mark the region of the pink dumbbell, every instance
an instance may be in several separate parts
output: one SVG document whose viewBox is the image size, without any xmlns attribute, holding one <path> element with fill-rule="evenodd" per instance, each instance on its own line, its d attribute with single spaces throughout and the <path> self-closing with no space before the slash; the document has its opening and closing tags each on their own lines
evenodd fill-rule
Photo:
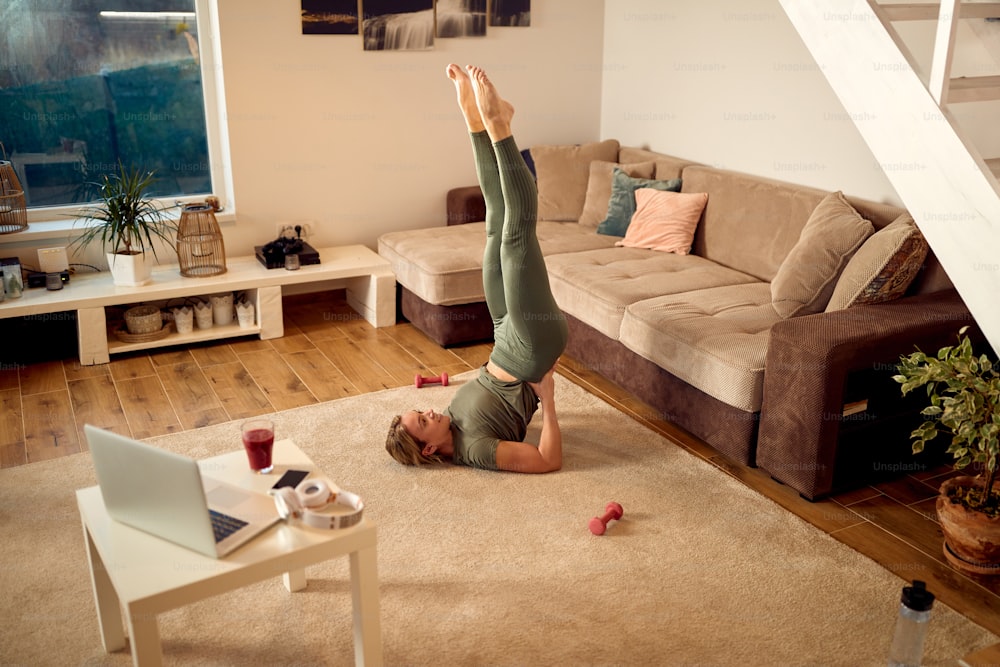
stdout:
<svg viewBox="0 0 1000 667">
<path fill-rule="evenodd" d="M 605 514 L 600 517 L 595 517 L 590 520 L 589 525 L 590 531 L 595 535 L 599 536 L 604 534 L 606 530 L 607 524 L 610 520 L 619 520 L 623 515 L 623 508 L 618 502 L 609 502 L 606 507 Z"/>
<path fill-rule="evenodd" d="M 447 373 L 441 373 L 441 376 L 436 376 L 424 377 L 418 374 L 415 377 L 415 385 L 418 389 L 427 384 L 433 384 L 438 383 L 444 386 L 448 386 L 448 377 Z"/>
</svg>

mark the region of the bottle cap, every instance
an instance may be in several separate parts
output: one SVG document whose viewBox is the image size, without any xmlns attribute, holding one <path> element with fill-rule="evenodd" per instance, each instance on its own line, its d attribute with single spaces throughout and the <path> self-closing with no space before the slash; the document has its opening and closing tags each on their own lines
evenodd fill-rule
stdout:
<svg viewBox="0 0 1000 667">
<path fill-rule="evenodd" d="M 930 610 L 935 599 L 935 595 L 927 590 L 925 582 L 918 580 L 914 580 L 911 586 L 903 588 L 901 599 L 902 604 L 915 611 L 925 611 Z"/>
</svg>

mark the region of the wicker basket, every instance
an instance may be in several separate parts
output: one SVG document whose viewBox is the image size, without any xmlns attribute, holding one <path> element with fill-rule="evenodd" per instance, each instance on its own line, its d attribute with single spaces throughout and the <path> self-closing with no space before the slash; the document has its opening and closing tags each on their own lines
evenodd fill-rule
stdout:
<svg viewBox="0 0 1000 667">
<path fill-rule="evenodd" d="M 163 320 L 161 312 L 158 307 L 147 305 L 143 305 L 130 308 L 124 314 L 127 329 L 129 333 L 138 335 L 147 334 L 158 332 L 163 328 Z"/>
<path fill-rule="evenodd" d="M 134 334 L 130 333 L 124 328 L 117 329 L 114 333 L 118 339 L 126 343 L 143 343 L 155 341 L 163 338 L 170 334 L 172 328 L 171 323 L 167 322 L 158 331 L 141 334 Z"/>
</svg>

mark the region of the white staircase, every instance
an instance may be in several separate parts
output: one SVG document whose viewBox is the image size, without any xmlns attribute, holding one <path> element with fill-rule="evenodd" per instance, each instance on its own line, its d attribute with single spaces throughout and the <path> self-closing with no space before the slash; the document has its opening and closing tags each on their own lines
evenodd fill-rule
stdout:
<svg viewBox="0 0 1000 667">
<path fill-rule="evenodd" d="M 957 0 L 917 3 L 878 3 L 873 0 L 778 0 L 901 199 L 913 217 L 996 353 L 1000 353 L 1000 136 L 1000 113 L 991 123 L 985 135 L 964 131 L 956 119 L 960 114 L 957 105 L 994 104 L 1000 97 L 1000 23 L 985 23 L 986 17 L 1000 17 L 1000 2 L 964 2 Z M 957 35 L 967 40 L 970 35 L 996 56 L 997 70 L 966 77 L 951 76 Z M 936 26 L 929 68 L 926 54 L 912 52 L 896 27 L 908 21 L 929 21 Z M 959 22 L 976 22 L 976 29 L 959 29 Z"/>
</svg>

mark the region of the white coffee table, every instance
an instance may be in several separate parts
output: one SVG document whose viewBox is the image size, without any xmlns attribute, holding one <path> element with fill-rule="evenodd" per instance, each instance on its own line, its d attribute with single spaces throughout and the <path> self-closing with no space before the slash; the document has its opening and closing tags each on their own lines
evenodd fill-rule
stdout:
<svg viewBox="0 0 1000 667">
<path fill-rule="evenodd" d="M 376 527 L 367 517 L 351 528 L 340 530 L 319 530 L 280 523 L 224 558 L 214 559 L 150 535 L 109 518 L 98 486 L 76 490 L 83 527 L 101 635 L 105 650 L 111 652 L 125 648 L 125 629 L 119 607 L 125 612 L 134 665 L 161 665 L 162 657 L 157 614 L 282 574 L 289 592 L 306 587 L 305 566 L 349 554 L 353 605 L 355 660 L 357 665 L 382 665 L 381 629 L 376 557 Z M 274 473 L 257 476 L 249 470 L 245 453 L 241 450 L 199 461 L 203 474 L 249 489 L 265 493 L 287 468 L 317 471 L 312 461 L 289 439 L 274 443 Z"/>
</svg>

